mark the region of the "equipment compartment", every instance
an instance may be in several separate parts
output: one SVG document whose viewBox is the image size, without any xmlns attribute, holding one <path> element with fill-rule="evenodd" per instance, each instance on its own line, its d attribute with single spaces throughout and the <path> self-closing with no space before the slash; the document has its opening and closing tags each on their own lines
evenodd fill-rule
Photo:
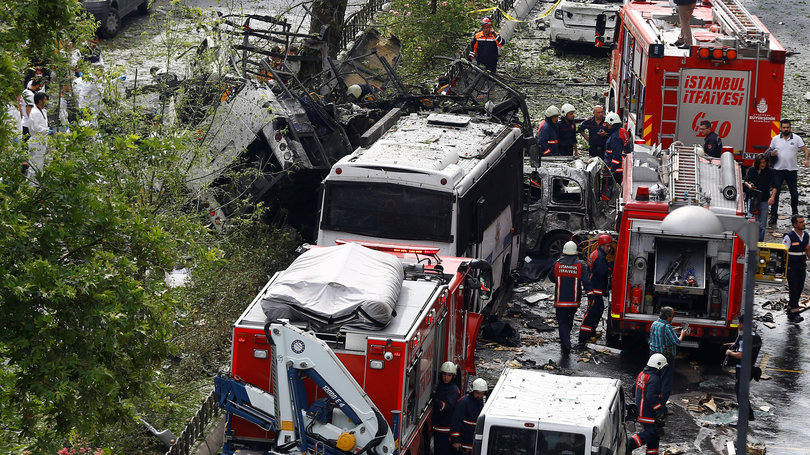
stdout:
<svg viewBox="0 0 810 455">
<path fill-rule="evenodd" d="M 655 258 L 654 279 L 655 291 L 663 293 L 692 294 L 704 294 L 706 286 L 706 269 L 707 245 L 705 241 L 694 241 L 682 239 L 669 239 L 658 237 L 655 241 Z"/>
</svg>

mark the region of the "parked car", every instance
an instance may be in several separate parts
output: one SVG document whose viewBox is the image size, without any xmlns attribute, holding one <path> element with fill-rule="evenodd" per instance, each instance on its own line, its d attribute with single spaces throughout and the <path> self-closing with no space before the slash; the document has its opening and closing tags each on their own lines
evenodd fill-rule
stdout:
<svg viewBox="0 0 810 455">
<path fill-rule="evenodd" d="M 122 18 L 136 11 L 140 14 L 148 14 L 149 0 L 83 0 L 82 4 L 85 10 L 91 14 L 99 24 L 98 33 L 105 38 L 115 37 L 120 30 Z"/>
<path fill-rule="evenodd" d="M 595 40 L 595 36 L 597 20 L 600 15 L 605 15 L 605 29 L 611 32 L 614 28 L 619 10 L 623 4 L 622 0 L 562 0 L 555 10 L 550 26 L 550 39 L 552 44 L 556 46 L 585 43 L 593 47 Z M 603 43 L 608 49 L 613 43 L 612 33 L 606 33 L 603 37 Z"/>
<path fill-rule="evenodd" d="M 522 255 L 528 254 L 549 257 L 558 257 L 562 251 L 562 246 L 576 234 L 596 230 L 615 230 L 617 215 L 617 201 L 621 191 L 604 162 L 598 158 L 584 158 L 556 157 L 544 158 L 540 167 L 524 163 L 524 179 Z"/>
</svg>

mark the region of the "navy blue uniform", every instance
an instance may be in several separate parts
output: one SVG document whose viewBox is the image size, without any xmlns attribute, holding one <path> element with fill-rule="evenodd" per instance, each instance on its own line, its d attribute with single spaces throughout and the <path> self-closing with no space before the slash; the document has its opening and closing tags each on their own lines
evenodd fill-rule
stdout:
<svg viewBox="0 0 810 455">
<path fill-rule="evenodd" d="M 604 158 L 606 143 L 608 136 L 606 135 L 600 135 L 599 132 L 607 133 L 609 126 L 604 120 L 597 122 L 593 116 L 581 123 L 578 129 L 578 132 L 588 131 L 589 153 L 591 157 L 597 157 Z"/>
<path fill-rule="evenodd" d="M 539 148 L 540 157 L 551 156 L 559 156 L 559 142 L 556 128 L 550 118 L 547 117 L 541 124 L 538 132 L 537 141 Z"/>
<path fill-rule="evenodd" d="M 609 281 L 612 270 L 611 264 L 607 261 L 607 255 L 603 249 L 599 248 L 595 251 L 596 255 L 590 267 L 590 284 L 592 288 L 588 295 L 588 307 L 582 321 L 579 336 L 579 343 L 582 344 L 592 337 L 604 310 L 604 296 L 608 291 Z"/>
<path fill-rule="evenodd" d="M 606 164 L 613 174 L 617 182 L 621 185 L 623 180 L 622 160 L 624 152 L 624 142 L 620 134 L 621 128 L 615 126 L 606 142 L 606 148 L 604 160 Z"/>
<path fill-rule="evenodd" d="M 704 141 L 704 151 L 708 157 L 709 156 L 716 158 L 720 158 L 722 151 L 723 144 L 718 134 L 712 131 L 705 136 Z"/>
<path fill-rule="evenodd" d="M 806 276 L 806 252 L 810 239 L 810 235 L 803 230 L 801 238 L 793 229 L 784 236 L 783 242 L 788 248 L 787 280 L 789 291 L 789 299 L 787 311 L 789 320 L 793 320 L 799 316 L 799 309 L 798 302 L 804 287 Z"/>
<path fill-rule="evenodd" d="M 434 455 L 450 455 L 453 451 L 450 442 L 450 429 L 455 408 L 460 396 L 460 392 L 456 384 L 452 382 L 448 383 L 440 382 L 437 388 L 435 398 L 433 405 L 433 413 L 432 420 L 433 424 L 434 446 Z"/>
<path fill-rule="evenodd" d="M 487 32 L 483 30 L 475 34 L 471 44 L 472 53 L 479 65 L 483 66 L 492 73 L 496 72 L 499 51 L 498 48 L 502 47 L 504 43 L 503 37 L 493 31 Z"/>
<path fill-rule="evenodd" d="M 660 371 L 652 367 L 645 367 L 643 371 L 638 375 L 634 386 L 634 395 L 639 414 L 637 420 L 642 425 L 643 431 L 630 437 L 627 442 L 628 451 L 646 445 L 646 454 L 658 454 L 659 437 L 656 431 L 656 418 L 663 415 L 663 407 L 661 391 L 661 380 Z"/>
<path fill-rule="evenodd" d="M 574 255 L 564 255 L 554 265 L 552 273 L 556 285 L 554 304 L 562 350 L 565 355 L 571 349 L 570 333 L 573 327 L 574 316 L 580 304 L 583 290 L 589 294 L 591 290 L 588 266 Z"/>
<path fill-rule="evenodd" d="M 561 117 L 557 123 L 556 126 L 559 143 L 558 151 L 561 156 L 573 156 L 576 142 L 576 130 L 574 122 L 569 122 L 565 117 Z"/>
<path fill-rule="evenodd" d="M 483 399 L 478 399 L 474 397 L 471 391 L 465 397 L 458 401 L 453 415 L 450 438 L 452 443 L 461 443 L 462 452 L 472 452 L 476 423 L 479 415 L 483 407 Z"/>
</svg>

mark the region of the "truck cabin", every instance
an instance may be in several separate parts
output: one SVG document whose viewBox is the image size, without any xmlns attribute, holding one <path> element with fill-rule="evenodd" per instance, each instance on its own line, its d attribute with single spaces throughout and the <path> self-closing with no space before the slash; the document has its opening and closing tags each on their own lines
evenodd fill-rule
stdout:
<svg viewBox="0 0 810 455">
<path fill-rule="evenodd" d="M 677 12 L 668 1 L 627 2 L 621 10 L 614 33 L 616 45 L 613 51 L 609 78 L 610 86 L 606 101 L 607 110 L 618 112 L 628 123 L 629 130 L 647 145 L 660 144 L 665 148 L 677 140 L 689 145 L 703 142 L 697 127 L 700 121 L 708 120 L 726 145 L 733 148 L 738 160 L 745 159 L 747 166 L 752 158 L 750 154 L 764 151 L 771 137 L 778 133 L 778 121 L 781 117 L 782 87 L 786 51 L 757 17 L 750 14 L 738 0 L 698 1 L 691 22 L 693 46 L 679 47 L 674 44 L 680 35 Z"/>
<path fill-rule="evenodd" d="M 699 147 L 672 146 L 668 152 L 637 145 L 635 152 L 625 159 L 629 181 L 624 190 L 619 243 L 613 289 L 612 317 L 624 316 L 621 323 L 627 328 L 647 327 L 657 318 L 662 306 L 674 307 L 679 321 L 695 325 L 695 337 L 727 336 L 730 322 L 738 313 L 742 291 L 742 265 L 736 263 L 743 253 L 743 244 L 733 233 L 707 234 L 698 226 L 682 226 L 675 232 L 662 229 L 662 221 L 670 211 L 682 206 L 693 205 L 704 206 L 717 213 L 743 217 L 743 200 L 740 168 L 729 152 L 721 159 L 707 159 L 699 155 Z"/>
<path fill-rule="evenodd" d="M 507 368 L 501 375 L 478 418 L 473 455 L 529 455 L 551 453 L 580 455 L 624 453 L 626 440 L 624 425 L 625 403 L 621 383 L 618 379 L 591 377 L 570 377 L 542 372 Z"/>
</svg>

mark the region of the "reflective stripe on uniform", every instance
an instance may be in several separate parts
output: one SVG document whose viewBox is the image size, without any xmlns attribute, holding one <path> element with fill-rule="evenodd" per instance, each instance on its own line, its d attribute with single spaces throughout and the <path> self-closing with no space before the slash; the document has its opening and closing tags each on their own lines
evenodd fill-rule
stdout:
<svg viewBox="0 0 810 455">
<path fill-rule="evenodd" d="M 580 329 L 581 331 L 592 332 L 593 330 L 593 328 L 586 326 L 582 325 Z"/>
<path fill-rule="evenodd" d="M 795 256 L 801 256 L 807 254 L 803 252 L 788 252 L 788 255 Z"/>
<path fill-rule="evenodd" d="M 638 434 L 634 434 L 632 437 L 633 440 L 637 443 L 638 447 L 642 446 L 643 445 L 641 440 Z"/>
<path fill-rule="evenodd" d="M 441 427 L 433 426 L 433 430 L 437 432 L 448 433 L 450 432 L 450 428 L 448 427 Z"/>
<path fill-rule="evenodd" d="M 476 425 L 476 422 L 474 421 L 463 420 L 462 419 L 463 423 L 474 426 Z"/>
<path fill-rule="evenodd" d="M 577 307 L 581 304 L 578 302 L 555 302 L 554 306 L 557 307 Z"/>
<path fill-rule="evenodd" d="M 651 423 L 649 424 L 655 423 L 655 419 L 647 417 L 640 417 L 642 416 L 638 417 L 638 421 L 641 423 Z"/>
</svg>

